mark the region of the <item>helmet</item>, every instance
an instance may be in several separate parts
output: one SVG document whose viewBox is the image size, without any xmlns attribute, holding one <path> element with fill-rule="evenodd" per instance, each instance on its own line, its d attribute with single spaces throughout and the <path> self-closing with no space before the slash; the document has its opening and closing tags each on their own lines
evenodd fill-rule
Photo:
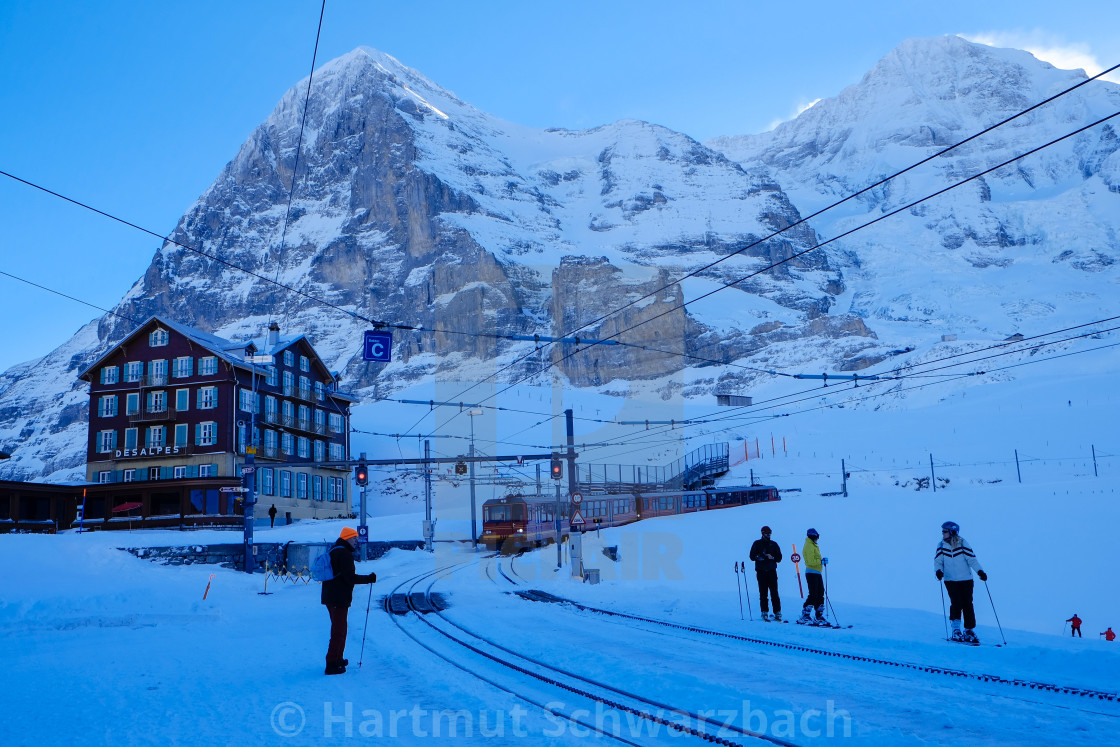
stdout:
<svg viewBox="0 0 1120 747">
<path fill-rule="evenodd" d="M 761 533 L 764 534 L 770 534 L 772 529 L 768 526 L 763 526 L 761 529 Z"/>
<path fill-rule="evenodd" d="M 819 533 L 813 528 L 809 528 L 806 533 L 808 537 L 815 539 L 819 537 Z"/>
<path fill-rule="evenodd" d="M 949 531 L 953 535 L 958 534 L 959 530 L 959 526 L 956 522 L 948 521 L 942 524 L 942 529 Z"/>
</svg>

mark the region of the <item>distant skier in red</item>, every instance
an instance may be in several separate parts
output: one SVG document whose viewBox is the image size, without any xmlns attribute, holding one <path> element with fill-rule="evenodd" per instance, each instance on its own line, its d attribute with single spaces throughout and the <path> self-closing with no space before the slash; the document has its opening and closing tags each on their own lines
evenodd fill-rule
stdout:
<svg viewBox="0 0 1120 747">
<path fill-rule="evenodd" d="M 1075 612 L 1074 615 L 1065 622 L 1071 623 L 1071 638 L 1075 635 L 1078 637 L 1083 637 L 1081 631 L 1081 625 L 1082 621 Z"/>
<path fill-rule="evenodd" d="M 1106 641 L 1110 642 L 1115 640 L 1116 636 L 1115 632 L 1114 632 L 1110 626 L 1104 633 L 1100 634 L 1105 637 Z"/>
</svg>

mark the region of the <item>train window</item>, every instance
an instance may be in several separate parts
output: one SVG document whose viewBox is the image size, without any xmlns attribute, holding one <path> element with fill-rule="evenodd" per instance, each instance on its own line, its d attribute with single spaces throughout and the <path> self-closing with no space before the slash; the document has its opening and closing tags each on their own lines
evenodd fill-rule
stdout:
<svg viewBox="0 0 1120 747">
<path fill-rule="evenodd" d="M 512 509 L 512 521 L 525 521 L 525 504 L 514 504 L 509 507 Z"/>
<path fill-rule="evenodd" d="M 490 506 L 485 508 L 484 517 L 485 521 L 510 521 L 510 507 L 503 505 Z"/>
</svg>

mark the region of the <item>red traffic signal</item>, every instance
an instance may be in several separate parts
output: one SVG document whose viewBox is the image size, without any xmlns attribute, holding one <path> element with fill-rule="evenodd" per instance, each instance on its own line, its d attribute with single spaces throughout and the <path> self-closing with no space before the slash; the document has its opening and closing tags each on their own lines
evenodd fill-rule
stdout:
<svg viewBox="0 0 1120 747">
<path fill-rule="evenodd" d="M 359 487 L 364 487 L 368 485 L 368 466 L 363 460 L 355 468 L 355 481 Z"/>
<path fill-rule="evenodd" d="M 563 463 L 561 459 L 557 458 L 553 458 L 551 461 L 551 477 L 555 480 L 560 480 L 563 476 Z"/>
</svg>

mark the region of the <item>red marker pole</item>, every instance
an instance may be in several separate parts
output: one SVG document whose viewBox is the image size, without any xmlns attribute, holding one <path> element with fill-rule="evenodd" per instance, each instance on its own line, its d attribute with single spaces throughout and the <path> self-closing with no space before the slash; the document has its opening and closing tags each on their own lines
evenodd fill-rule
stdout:
<svg viewBox="0 0 1120 747">
<path fill-rule="evenodd" d="M 801 598 L 804 599 L 804 596 L 798 562 L 801 560 L 801 556 L 796 552 L 796 545 L 791 543 L 791 547 L 794 549 L 790 559 L 795 565 Z"/>
<path fill-rule="evenodd" d="M 208 582 L 206 588 L 204 592 L 203 599 L 204 600 L 206 599 L 213 579 L 216 574 L 210 574 Z"/>
</svg>

